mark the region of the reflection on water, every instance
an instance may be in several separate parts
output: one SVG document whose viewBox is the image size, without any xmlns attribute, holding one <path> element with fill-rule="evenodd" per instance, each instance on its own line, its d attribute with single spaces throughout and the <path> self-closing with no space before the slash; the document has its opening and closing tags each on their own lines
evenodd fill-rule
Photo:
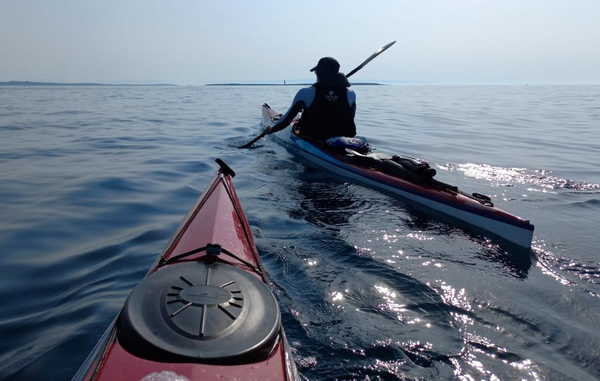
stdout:
<svg viewBox="0 0 600 381">
<path fill-rule="evenodd" d="M 482 337 L 474 333 L 481 322 L 476 310 L 487 307 L 471 305 L 476 301 L 465 286 L 458 288 L 441 279 L 427 285 L 406 273 L 403 267 L 411 256 L 402 249 L 409 242 L 418 247 L 424 243 L 437 247 L 448 237 L 458 233 L 472 245 L 477 245 L 473 258 L 493 263 L 515 278 L 525 279 L 531 265 L 531 251 L 477 239 L 448 224 L 378 193 L 364 193 L 363 188 L 336 181 L 304 164 L 285 170 L 286 176 L 294 178 L 283 189 L 295 201 L 287 215 L 295 219 L 301 218 L 315 227 L 311 231 L 318 239 L 319 245 L 307 241 L 298 255 L 306 272 L 313 274 L 306 279 L 306 287 L 319 295 L 318 309 L 314 304 L 303 305 L 297 298 L 293 304 L 293 313 L 286 315 L 302 327 L 303 335 L 310 336 L 314 346 L 297 350 L 302 370 L 309 376 L 317 363 L 320 369 L 327 368 L 331 377 L 376 375 L 384 379 L 404 379 L 408 373 L 416 377 L 465 377 L 474 370 L 491 379 L 498 376 L 473 352 L 485 354 L 496 353 L 495 358 L 505 361 L 510 357 L 506 350 L 486 339 L 489 343 L 486 351 L 481 350 Z M 348 245 L 362 216 L 377 216 L 378 226 L 388 226 L 394 230 L 381 230 L 365 245 Z M 434 268 L 442 272 L 449 267 L 449 259 L 442 255 L 424 257 L 420 266 Z M 336 348 L 334 358 L 311 351 L 319 347 Z M 524 359 L 515 357 L 511 363 L 519 364 L 526 374 Z M 382 245 L 388 249 L 385 254 L 375 255 L 374 251 L 380 252 Z M 295 279 L 301 285 L 304 279 Z M 346 358 L 341 364 L 338 358 Z"/>
<path fill-rule="evenodd" d="M 486 164 L 465 163 L 456 165 L 441 165 L 437 168 L 450 171 L 455 170 L 465 173 L 463 175 L 479 179 L 485 180 L 497 186 L 511 186 L 515 184 L 529 184 L 538 186 L 540 191 L 546 192 L 556 190 L 591 191 L 600 191 L 600 184 L 581 182 L 555 176 L 548 170 L 531 170 L 524 168 L 506 168 L 494 166 Z"/>
</svg>

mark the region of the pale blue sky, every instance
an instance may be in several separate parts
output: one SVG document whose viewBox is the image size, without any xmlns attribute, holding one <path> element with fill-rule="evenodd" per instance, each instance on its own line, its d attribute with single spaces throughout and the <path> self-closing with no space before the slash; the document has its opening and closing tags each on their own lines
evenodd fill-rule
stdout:
<svg viewBox="0 0 600 381">
<path fill-rule="evenodd" d="M 467 83 L 600 83 L 600 0 L 525 0 L 351 1 L 304 1 L 112 0 L 0 0 L 0 80 L 131 82 L 169 82 L 181 84 L 200 84 L 225 81 L 311 80 L 313 75 L 307 71 L 322 55 L 337 57 L 346 73 L 386 42 L 397 40 L 397 44 L 353 77 L 354 81 L 373 80 Z"/>
</svg>

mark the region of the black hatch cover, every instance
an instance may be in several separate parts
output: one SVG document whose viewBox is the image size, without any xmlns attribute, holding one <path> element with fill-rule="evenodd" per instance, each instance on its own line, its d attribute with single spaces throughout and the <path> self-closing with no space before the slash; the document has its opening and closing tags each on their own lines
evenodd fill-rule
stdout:
<svg viewBox="0 0 600 381">
<path fill-rule="evenodd" d="M 267 347 L 272 347 L 279 334 L 281 317 L 277 301 L 268 286 L 255 276 L 230 265 L 222 263 L 185 262 L 167 266 L 145 278 L 131 293 L 119 318 L 118 329 L 118 340 L 128 351 L 145 358 L 159 358 L 163 361 L 192 361 L 216 363 L 258 361 L 251 355 Z"/>
</svg>

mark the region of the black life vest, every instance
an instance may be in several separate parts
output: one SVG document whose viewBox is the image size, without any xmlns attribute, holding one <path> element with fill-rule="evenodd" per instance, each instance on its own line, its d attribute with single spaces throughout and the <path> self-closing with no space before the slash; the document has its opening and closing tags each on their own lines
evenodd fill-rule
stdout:
<svg viewBox="0 0 600 381">
<path fill-rule="evenodd" d="M 310 106 L 303 111 L 301 118 L 298 124 L 300 134 L 317 139 L 324 140 L 336 136 L 354 137 L 356 133 L 352 109 L 348 102 L 347 95 L 347 88 L 344 86 L 328 86 L 320 83 L 316 83 L 312 86 L 316 89 L 315 98 Z"/>
</svg>

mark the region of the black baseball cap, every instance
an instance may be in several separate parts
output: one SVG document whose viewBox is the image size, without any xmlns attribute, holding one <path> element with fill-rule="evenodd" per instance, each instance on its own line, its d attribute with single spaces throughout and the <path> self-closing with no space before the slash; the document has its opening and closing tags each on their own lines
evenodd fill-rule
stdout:
<svg viewBox="0 0 600 381">
<path fill-rule="evenodd" d="M 339 72 L 340 66 L 339 62 L 334 58 L 332 57 L 322 57 L 318 62 L 316 66 L 309 70 L 312 72 L 316 70 L 320 72 L 325 72 L 332 73 L 334 74 Z"/>
</svg>

